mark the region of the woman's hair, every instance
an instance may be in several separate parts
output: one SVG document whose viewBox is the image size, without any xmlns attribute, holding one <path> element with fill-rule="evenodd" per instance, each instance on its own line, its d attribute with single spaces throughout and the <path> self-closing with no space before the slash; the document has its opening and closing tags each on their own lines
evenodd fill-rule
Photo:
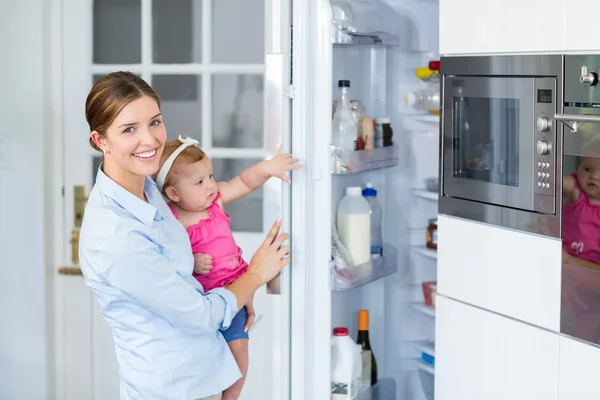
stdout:
<svg viewBox="0 0 600 400">
<path fill-rule="evenodd" d="M 202 160 L 205 156 L 205 152 L 200 147 L 192 145 L 185 148 L 175 159 L 166 177 L 163 187 L 163 194 L 167 195 L 165 191 L 167 187 L 172 186 L 176 183 L 178 176 L 178 168 L 181 166 L 188 165 Z M 159 171 L 152 176 L 153 181 L 156 179 L 160 170 L 166 161 L 183 143 L 178 139 L 174 139 L 166 143 L 160 159 L 160 166 Z"/>
<path fill-rule="evenodd" d="M 160 109 L 160 99 L 156 92 L 140 77 L 130 72 L 119 71 L 111 73 L 103 77 L 95 83 L 87 97 L 85 111 L 88 124 L 91 132 L 96 131 L 102 136 L 106 135 L 107 129 L 112 123 L 124 107 L 131 102 L 145 95 L 155 99 Z M 90 144 L 96 150 L 101 151 L 96 145 L 90 137 Z"/>
</svg>

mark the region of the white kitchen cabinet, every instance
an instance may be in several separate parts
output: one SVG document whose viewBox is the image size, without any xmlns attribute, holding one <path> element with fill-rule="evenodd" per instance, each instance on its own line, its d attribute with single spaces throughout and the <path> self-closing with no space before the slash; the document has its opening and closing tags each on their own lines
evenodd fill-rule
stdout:
<svg viewBox="0 0 600 400">
<path fill-rule="evenodd" d="M 559 335 L 457 302 L 440 296 L 437 300 L 436 325 L 435 396 L 436 400 L 504 400 L 508 399 L 523 400 L 558 400 Z"/>
<path fill-rule="evenodd" d="M 560 363 L 559 372 L 559 400 L 596 400 L 600 391 L 600 381 L 597 376 L 600 365 L 600 348 L 578 341 L 565 337 L 561 337 L 559 344 Z"/>
<path fill-rule="evenodd" d="M 447 55 L 534 52 L 549 52 L 560 51 L 565 48 L 565 5 L 569 4 L 567 10 L 580 10 L 576 18 L 571 18 L 568 28 L 577 25 L 578 30 L 586 28 L 591 30 L 595 25 L 591 23 L 593 13 L 585 12 L 582 0 L 504 0 L 485 1 L 475 0 L 439 0 L 440 22 L 440 54 Z M 595 35 L 588 35 L 588 42 L 595 39 Z M 586 18 L 591 21 L 586 23 Z M 600 47 L 597 42 L 595 47 Z"/>
<path fill-rule="evenodd" d="M 440 215 L 438 222 L 439 226 L 438 265 L 438 292 L 449 297 L 557 332 L 560 326 L 561 240 L 534 235 L 446 216 Z"/>
<path fill-rule="evenodd" d="M 582 0 L 567 0 L 565 8 L 566 40 L 566 45 L 565 50 L 570 51 L 600 52 L 600 41 L 598 40 L 597 23 L 597 14 L 589 10 L 590 3 Z"/>
</svg>

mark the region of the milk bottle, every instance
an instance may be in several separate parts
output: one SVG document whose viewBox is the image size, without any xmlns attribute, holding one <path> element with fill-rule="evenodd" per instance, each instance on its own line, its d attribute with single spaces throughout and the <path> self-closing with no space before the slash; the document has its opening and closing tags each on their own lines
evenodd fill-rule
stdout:
<svg viewBox="0 0 600 400">
<path fill-rule="evenodd" d="M 350 338 L 348 328 L 344 327 L 338 327 L 333 330 L 331 346 L 332 363 L 331 364 L 332 371 L 331 372 L 331 400 L 351 400 L 356 398 L 360 389 L 360 380 L 362 369 L 359 346 Z"/>
<path fill-rule="evenodd" d="M 371 258 L 371 221 L 370 206 L 368 202 L 362 195 L 362 191 L 361 187 L 346 187 L 346 196 L 339 202 L 337 213 L 337 230 L 340 239 L 350 254 L 352 260 L 348 260 L 355 266 L 369 262 Z"/>
</svg>

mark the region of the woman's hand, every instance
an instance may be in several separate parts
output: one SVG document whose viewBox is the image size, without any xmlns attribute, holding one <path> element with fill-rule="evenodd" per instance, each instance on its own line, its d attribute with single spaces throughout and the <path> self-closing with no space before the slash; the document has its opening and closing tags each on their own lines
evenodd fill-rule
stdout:
<svg viewBox="0 0 600 400">
<path fill-rule="evenodd" d="M 205 275 L 209 273 L 212 269 L 213 265 L 212 264 L 212 257 L 210 254 L 198 253 L 194 253 L 194 273 L 201 275 Z"/>
<path fill-rule="evenodd" d="M 248 332 L 252 326 L 254 322 L 256 315 L 255 310 L 253 306 L 253 296 L 251 300 L 248 304 L 246 304 L 247 315 L 248 315 L 246 323 L 244 328 L 244 332 Z"/>
<path fill-rule="evenodd" d="M 279 178 L 288 183 L 292 183 L 290 179 L 285 173 L 285 172 L 301 168 L 301 164 L 296 164 L 300 161 L 295 158 L 290 154 L 285 153 L 285 154 L 281 152 L 282 146 L 280 146 L 273 158 L 266 162 L 267 171 L 270 176 Z"/>
<path fill-rule="evenodd" d="M 275 277 L 291 261 L 289 257 L 284 257 L 289 254 L 290 248 L 288 245 L 282 246 L 283 242 L 288 239 L 289 235 L 285 233 L 277 235 L 281 226 L 281 220 L 274 223 L 265 240 L 253 256 L 250 262 L 246 273 L 257 278 L 261 286 Z"/>
</svg>

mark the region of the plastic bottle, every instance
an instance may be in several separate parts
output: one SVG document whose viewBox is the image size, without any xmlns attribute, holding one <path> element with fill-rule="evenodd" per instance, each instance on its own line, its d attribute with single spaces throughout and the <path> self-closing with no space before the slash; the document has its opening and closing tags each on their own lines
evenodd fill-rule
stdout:
<svg viewBox="0 0 600 400">
<path fill-rule="evenodd" d="M 418 110 L 425 111 L 436 116 L 440 114 L 440 88 L 439 79 L 432 79 L 429 85 L 425 89 L 407 93 L 405 99 L 407 104 Z"/>
<path fill-rule="evenodd" d="M 350 103 L 349 91 L 350 87 L 350 80 L 341 80 L 337 83 L 340 90 L 340 100 L 336 107 L 333 117 L 332 126 L 332 143 L 336 146 L 351 150 L 355 150 L 355 145 L 358 135 L 358 122 L 354 112 Z"/>
<path fill-rule="evenodd" d="M 332 371 L 331 372 L 331 400 L 350 400 L 355 398 L 358 394 L 361 374 L 359 354 L 359 346 L 350 338 L 348 328 L 344 327 L 335 327 L 333 331 L 331 346 L 332 363 L 331 364 Z"/>
<path fill-rule="evenodd" d="M 383 251 L 382 228 L 382 208 L 377 198 L 377 192 L 371 183 L 366 183 L 362 193 L 363 197 L 368 201 L 370 208 L 371 221 L 370 230 L 371 254 L 375 254 L 382 255 Z"/>
<path fill-rule="evenodd" d="M 370 261 L 371 247 L 370 235 L 371 219 L 371 211 L 369 203 L 362 195 L 362 191 L 360 187 L 346 187 L 346 196 L 339 202 L 337 213 L 337 228 L 339 237 L 341 241 L 347 249 L 352 259 L 348 261 L 354 266 L 366 263 Z"/>
</svg>

